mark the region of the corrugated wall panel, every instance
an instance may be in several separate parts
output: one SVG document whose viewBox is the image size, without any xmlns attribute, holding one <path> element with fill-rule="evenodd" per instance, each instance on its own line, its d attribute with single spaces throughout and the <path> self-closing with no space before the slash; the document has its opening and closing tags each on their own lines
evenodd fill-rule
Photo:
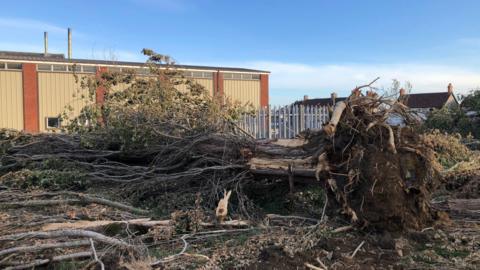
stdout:
<svg viewBox="0 0 480 270">
<path fill-rule="evenodd" d="M 213 80 L 211 79 L 207 79 L 195 78 L 194 81 L 198 83 L 204 87 L 211 96 L 213 93 Z"/>
<path fill-rule="evenodd" d="M 93 103 L 88 97 L 88 90 L 80 88 L 80 82 L 76 83 L 73 74 L 69 73 L 54 73 L 38 72 L 39 98 L 39 111 L 40 131 L 46 131 L 46 117 L 56 117 L 60 115 L 64 112 L 68 112 L 70 117 L 74 117 L 78 115 L 83 107 Z M 85 96 L 85 98 L 81 98 L 82 92 Z M 70 106 L 73 110 L 66 110 Z"/>
<path fill-rule="evenodd" d="M 224 94 L 226 98 L 234 102 L 238 102 L 242 105 L 250 104 L 256 108 L 260 106 L 260 80 L 224 80 Z"/>
<path fill-rule="evenodd" d="M 201 78 L 194 78 L 193 80 L 204 87 L 211 96 L 213 92 L 213 79 Z M 186 84 L 179 84 L 181 85 L 177 85 L 177 89 L 181 91 L 186 91 L 187 87 Z"/>
<path fill-rule="evenodd" d="M 20 130 L 24 129 L 23 108 L 23 89 L 22 72 L 18 71 L 0 71 L 0 128 L 8 128 Z"/>
</svg>

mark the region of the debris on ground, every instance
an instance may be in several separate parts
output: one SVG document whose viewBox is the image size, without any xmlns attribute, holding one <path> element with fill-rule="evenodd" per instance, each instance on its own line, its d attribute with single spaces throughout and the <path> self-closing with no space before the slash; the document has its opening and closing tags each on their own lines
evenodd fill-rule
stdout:
<svg viewBox="0 0 480 270">
<path fill-rule="evenodd" d="M 425 133 L 419 126 L 418 117 L 403 104 L 373 93 L 370 84 L 355 88 L 347 99 L 336 104 L 329 121 L 322 130 L 308 130 L 301 137 L 290 140 L 254 140 L 236 127 L 227 107 L 218 106 L 201 95 L 191 98 L 155 81 L 136 83 L 125 92 L 110 97 L 113 105 L 105 104 L 103 117 L 97 125 L 86 129 L 76 126 L 74 132 L 63 134 L 28 134 L 7 130 L 0 130 L 0 264 L 3 269 L 313 269 L 476 269 L 480 264 L 480 245 L 478 237 L 480 217 L 478 154 L 451 141 L 457 139 L 437 133 Z M 157 93 L 165 99 L 134 99 L 150 87 L 164 89 Z M 188 112 L 193 112 L 196 120 L 187 120 Z M 391 118 L 402 120 L 391 124 Z M 146 114 L 137 114 L 140 107 Z M 128 116 L 117 120 L 118 114 Z"/>
</svg>

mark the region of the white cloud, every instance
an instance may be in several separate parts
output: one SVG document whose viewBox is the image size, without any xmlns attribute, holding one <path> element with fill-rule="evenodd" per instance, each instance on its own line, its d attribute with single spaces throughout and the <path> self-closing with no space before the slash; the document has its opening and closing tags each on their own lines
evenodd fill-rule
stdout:
<svg viewBox="0 0 480 270">
<path fill-rule="evenodd" d="M 302 98 L 306 94 L 312 97 L 328 97 L 331 92 L 336 92 L 340 95 L 347 95 L 356 86 L 368 83 L 377 77 L 381 78 L 374 86 L 388 88 L 391 84 L 393 78 L 403 82 L 409 81 L 413 86 L 412 92 L 431 92 L 446 91 L 447 85 L 451 82 L 454 86 L 456 93 L 465 93 L 474 88 L 480 86 L 480 69 L 472 69 L 456 66 L 421 64 L 414 64 L 410 63 L 400 64 L 343 64 L 309 65 L 297 63 L 291 63 L 263 61 L 245 63 L 240 66 L 271 71 L 270 82 L 270 100 L 274 104 L 288 103 Z"/>
</svg>

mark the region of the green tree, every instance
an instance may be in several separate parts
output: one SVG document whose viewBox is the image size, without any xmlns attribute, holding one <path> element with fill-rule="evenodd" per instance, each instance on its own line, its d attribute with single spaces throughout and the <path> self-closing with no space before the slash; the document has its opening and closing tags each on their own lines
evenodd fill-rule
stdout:
<svg viewBox="0 0 480 270">
<path fill-rule="evenodd" d="M 471 91 L 468 95 L 464 96 L 462 96 L 462 102 L 461 107 L 467 110 L 475 111 L 480 113 L 480 89 L 478 88 L 476 89 Z"/>
<path fill-rule="evenodd" d="M 479 120 L 471 117 L 467 116 L 466 111 L 474 111 L 480 114 L 480 89 L 471 91 L 468 95 L 461 97 L 462 101 L 461 106 L 448 107 L 446 106 L 440 109 L 436 109 L 430 113 L 425 123 L 425 127 L 429 129 L 437 129 L 443 132 L 452 133 L 458 133 L 464 136 L 472 135 L 476 138 L 480 138 L 480 131 Z"/>
<path fill-rule="evenodd" d="M 72 133 L 83 134 L 83 138 L 104 138 L 105 145 L 94 145 L 98 147 L 129 149 L 147 149 L 153 145 L 168 143 L 168 141 L 204 133 L 218 132 L 230 127 L 229 123 L 244 111 L 244 107 L 237 104 L 233 104 L 210 95 L 203 86 L 184 76 L 183 72 L 176 69 L 173 60 L 168 56 L 158 54 L 148 49 L 144 49 L 143 53 L 149 57 L 147 64 L 148 68 L 141 70 L 144 76 L 139 76 L 134 70 L 119 72 L 104 72 L 96 78 L 83 78 L 81 91 L 92 100 L 95 96 L 95 90 L 99 87 L 103 87 L 107 90 L 104 97 L 104 101 L 101 105 L 93 104 L 84 108 L 79 116 L 69 121 L 68 131 Z M 116 85 L 124 86 L 124 90 L 113 90 Z"/>
</svg>

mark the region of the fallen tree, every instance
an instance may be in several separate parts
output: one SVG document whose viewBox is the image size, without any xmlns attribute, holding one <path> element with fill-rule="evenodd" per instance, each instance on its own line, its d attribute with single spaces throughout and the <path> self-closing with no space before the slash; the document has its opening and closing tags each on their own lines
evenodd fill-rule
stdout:
<svg viewBox="0 0 480 270">
<path fill-rule="evenodd" d="M 187 240 L 193 235 L 216 235 L 211 229 L 237 227 L 242 229 L 221 229 L 222 233 L 265 229 L 264 224 L 296 224 L 310 228 L 325 224 L 326 216 L 346 217 L 355 227 L 392 231 L 423 228 L 435 221 L 437 208 L 430 207 L 431 194 L 438 184 L 439 170 L 432 146 L 424 143 L 415 114 L 400 102 L 379 96 L 370 91 L 364 96 L 360 91 L 371 88 L 371 84 L 355 88 L 347 99 L 336 104 L 329 121 L 322 130 L 308 130 L 295 140 L 271 140 L 255 141 L 234 124 L 239 109 L 209 97 L 202 88 L 190 81 L 187 92 L 178 91 L 174 86 L 187 80 L 174 70 L 151 68 L 152 77 L 137 79 L 121 74 L 104 73 L 98 80 L 85 83 L 90 92 L 101 84 L 129 83 L 124 91 L 106 93 L 104 105 L 88 108 L 78 117 L 70 122 L 69 134 L 26 134 L 10 131 L 0 131 L 0 218 L 10 221 L 1 225 L 0 262 L 13 262 L 8 256 L 27 250 L 43 252 L 51 247 L 74 248 L 74 257 L 93 257 L 93 251 L 78 250 L 89 238 L 99 244 L 98 249 L 112 258 L 122 256 L 129 262 L 139 258 L 147 246 L 181 243 L 181 252 L 158 259 L 151 266 L 161 265 L 186 254 Z M 267 215 L 256 202 L 260 196 L 252 195 L 248 188 L 281 185 L 287 181 L 290 195 L 300 185 L 324 188 L 327 200 L 320 208 L 321 215 L 313 217 Z M 20 256 L 25 262 L 20 267 L 34 266 L 65 259 L 59 255 L 43 258 Z M 151 54 L 153 64 L 168 60 L 164 56 Z M 26 247 L 37 239 L 56 242 L 41 242 L 32 249 Z M 117 253 L 111 246 L 124 250 Z"/>
</svg>

